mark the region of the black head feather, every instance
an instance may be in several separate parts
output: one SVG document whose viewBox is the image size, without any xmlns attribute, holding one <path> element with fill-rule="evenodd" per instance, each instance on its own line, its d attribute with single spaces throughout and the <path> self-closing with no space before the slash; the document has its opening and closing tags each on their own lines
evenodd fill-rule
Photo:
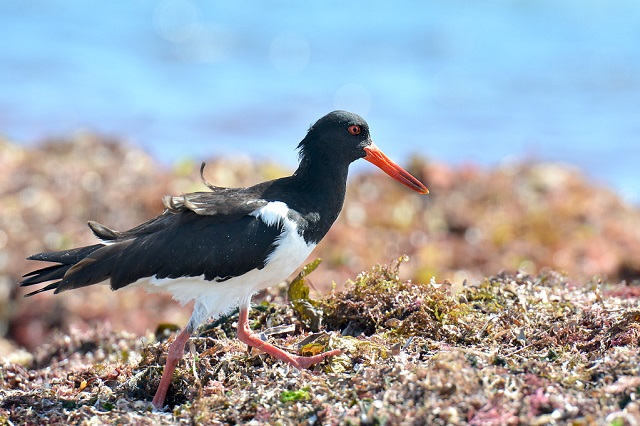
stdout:
<svg viewBox="0 0 640 426">
<path fill-rule="evenodd" d="M 356 114 L 347 111 L 337 110 L 325 115 L 309 128 L 307 135 L 298 145 L 299 155 L 301 166 L 312 158 L 316 158 L 320 161 L 340 162 L 346 165 L 366 155 L 364 147 L 371 144 L 368 124 L 363 118 Z M 358 126 L 359 130 L 357 134 L 353 134 L 348 130 L 353 126 Z"/>
</svg>

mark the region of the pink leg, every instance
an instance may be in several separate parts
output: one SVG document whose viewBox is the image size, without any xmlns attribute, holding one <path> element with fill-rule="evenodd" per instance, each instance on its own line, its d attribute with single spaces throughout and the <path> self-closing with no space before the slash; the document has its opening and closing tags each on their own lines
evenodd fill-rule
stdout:
<svg viewBox="0 0 640 426">
<path fill-rule="evenodd" d="M 185 345 L 189 338 L 191 333 L 188 330 L 188 326 L 180 333 L 171 345 L 169 349 L 165 366 L 158 388 L 152 402 L 154 407 L 159 410 L 163 408 L 165 398 L 174 372 L 179 360 L 183 357 Z"/>
<path fill-rule="evenodd" d="M 254 333 L 250 329 L 248 323 L 248 315 L 249 307 L 245 305 L 240 308 L 237 330 L 237 336 L 240 341 L 252 347 L 254 347 L 267 353 L 278 359 L 282 360 L 299 369 L 303 369 L 308 368 L 312 365 L 320 362 L 325 358 L 331 356 L 339 355 L 342 350 L 332 350 L 310 357 L 298 356 L 290 354 L 268 343 L 263 341 Z"/>
</svg>

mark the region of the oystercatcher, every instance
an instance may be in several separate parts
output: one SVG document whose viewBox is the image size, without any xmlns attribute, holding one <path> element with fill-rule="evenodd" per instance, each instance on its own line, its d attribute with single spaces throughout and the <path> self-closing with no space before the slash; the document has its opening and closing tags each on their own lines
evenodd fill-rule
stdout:
<svg viewBox="0 0 640 426">
<path fill-rule="evenodd" d="M 185 345 L 193 331 L 204 321 L 239 306 L 238 339 L 300 369 L 306 368 L 340 352 L 333 350 L 309 357 L 290 354 L 262 340 L 248 326 L 248 314 L 252 295 L 258 291 L 281 282 L 299 267 L 327 232 L 341 211 L 345 195 L 348 167 L 353 161 L 362 158 L 376 165 L 397 181 L 422 194 L 428 193 L 428 188 L 380 151 L 372 141 L 367 123 L 358 115 L 344 111 L 334 111 L 324 116 L 311 126 L 306 136 L 298 145 L 300 165 L 293 175 L 244 188 L 226 188 L 213 186 L 202 179 L 210 191 L 163 197 L 164 213 L 130 230 L 119 232 L 92 221 L 87 224 L 102 242 L 90 246 L 32 255 L 27 259 L 52 262 L 57 264 L 25 274 L 21 287 L 54 281 L 27 296 L 50 290 L 55 293 L 107 282 L 114 291 L 128 286 L 141 285 L 152 291 L 166 291 L 183 304 L 195 299 L 193 312 L 186 326 L 170 346 L 163 374 L 153 401 L 155 408 L 161 409 L 176 366 L 183 355 Z"/>
</svg>

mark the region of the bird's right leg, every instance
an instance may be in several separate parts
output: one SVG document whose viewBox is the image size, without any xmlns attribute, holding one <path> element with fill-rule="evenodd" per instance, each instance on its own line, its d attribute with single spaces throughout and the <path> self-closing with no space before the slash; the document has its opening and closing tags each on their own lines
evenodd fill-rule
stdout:
<svg viewBox="0 0 640 426">
<path fill-rule="evenodd" d="M 237 328 L 237 336 L 240 341 L 250 346 L 263 351 L 278 359 L 282 360 L 299 369 L 304 369 L 308 368 L 312 365 L 323 361 L 325 358 L 341 354 L 341 350 L 338 349 L 329 351 L 312 356 L 300 356 L 291 354 L 282 350 L 267 342 L 261 340 L 259 336 L 250 329 L 248 322 L 249 301 L 240 306 L 239 318 Z"/>
</svg>

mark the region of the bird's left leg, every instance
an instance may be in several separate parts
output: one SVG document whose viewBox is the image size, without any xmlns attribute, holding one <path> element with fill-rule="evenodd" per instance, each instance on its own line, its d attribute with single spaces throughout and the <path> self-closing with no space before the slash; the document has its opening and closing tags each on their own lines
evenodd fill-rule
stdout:
<svg viewBox="0 0 640 426">
<path fill-rule="evenodd" d="M 327 357 L 338 355 L 342 352 L 338 349 L 329 351 L 309 357 L 293 355 L 278 348 L 260 339 L 258 335 L 253 332 L 249 327 L 248 320 L 248 314 L 250 306 L 249 300 L 240 307 L 237 331 L 237 336 L 240 341 L 250 346 L 263 351 L 278 359 L 282 360 L 299 369 L 303 369 L 308 368 L 312 365 L 320 362 Z"/>
<path fill-rule="evenodd" d="M 200 301 L 196 301 L 193 312 L 187 325 L 183 331 L 179 334 L 171 345 L 169 349 L 165 366 L 158 388 L 152 402 L 154 407 L 159 410 L 163 408 L 166 395 L 172 379 L 173 374 L 178 363 L 182 358 L 184 354 L 184 348 L 191 335 L 194 331 L 210 314 L 205 304 L 201 303 Z"/>
<path fill-rule="evenodd" d="M 178 363 L 183 356 L 186 343 L 190 337 L 191 333 L 189 325 L 176 337 L 169 349 L 165 366 L 158 388 L 152 402 L 153 406 L 158 410 L 162 409 L 164 405 L 164 401 L 176 367 Z"/>
</svg>

